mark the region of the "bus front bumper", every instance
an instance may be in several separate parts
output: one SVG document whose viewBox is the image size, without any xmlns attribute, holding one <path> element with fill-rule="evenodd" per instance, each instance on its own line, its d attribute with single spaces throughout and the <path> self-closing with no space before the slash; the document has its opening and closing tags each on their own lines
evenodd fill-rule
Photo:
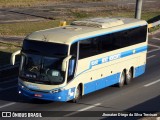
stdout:
<svg viewBox="0 0 160 120">
<path fill-rule="evenodd" d="M 45 100 L 58 101 L 65 102 L 73 99 L 74 97 L 73 95 L 72 97 L 69 93 L 69 90 L 65 90 L 58 92 L 54 93 L 46 92 L 42 92 L 31 90 L 25 87 L 23 87 L 19 85 L 18 87 L 18 91 L 20 95 L 21 94 L 30 98 L 33 99 L 33 98 Z M 71 88 L 72 91 L 75 91 L 73 90 L 75 89 Z"/>
</svg>

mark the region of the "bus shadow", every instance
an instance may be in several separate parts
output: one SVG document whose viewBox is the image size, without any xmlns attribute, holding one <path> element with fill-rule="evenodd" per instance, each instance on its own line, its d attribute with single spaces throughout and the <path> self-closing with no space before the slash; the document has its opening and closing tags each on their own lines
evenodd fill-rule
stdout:
<svg viewBox="0 0 160 120">
<path fill-rule="evenodd" d="M 160 15 L 156 16 L 152 18 L 147 21 L 149 23 L 153 23 L 160 20 Z"/>
<path fill-rule="evenodd" d="M 20 95 L 19 93 L 18 95 L 18 92 L 17 85 L 18 87 L 17 82 L 18 82 L 17 80 L 15 84 L 14 82 L 14 86 L 16 86 L 12 88 L 7 90 L 1 91 L 0 89 L 0 100 L 13 102 L 22 103 L 38 104 L 48 104 L 53 102 L 54 101 L 50 101 L 35 99 L 29 99 L 28 97 Z"/>
<path fill-rule="evenodd" d="M 6 11 L 7 12 L 14 13 L 22 15 L 26 15 L 39 18 L 47 19 L 52 20 L 56 20 L 54 18 L 40 15 L 36 15 L 34 14 L 21 12 L 12 10 L 3 9 L 0 11 Z"/>
<path fill-rule="evenodd" d="M 5 77 L 6 78 L 8 78 L 13 76 L 17 76 L 18 74 L 18 66 L 15 67 L 10 64 L 11 55 L 12 53 L 11 52 L 7 52 L 1 51 L 1 50 L 3 47 L 4 46 L 0 46 L 0 78 L 0 83 L 6 81 Z M 20 61 L 20 57 L 19 55 L 16 59 L 16 62 L 19 62 Z"/>
</svg>

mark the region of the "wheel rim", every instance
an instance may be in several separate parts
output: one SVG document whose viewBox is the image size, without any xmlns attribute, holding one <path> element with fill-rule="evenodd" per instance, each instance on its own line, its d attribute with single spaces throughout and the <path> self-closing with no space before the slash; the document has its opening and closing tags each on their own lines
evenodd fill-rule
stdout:
<svg viewBox="0 0 160 120">
<path fill-rule="evenodd" d="M 122 72 L 120 83 L 122 86 L 123 84 L 125 79 L 124 74 L 124 72 Z"/>
<path fill-rule="evenodd" d="M 78 99 L 79 97 L 80 92 L 79 87 L 78 87 L 76 91 L 75 99 Z"/>
<path fill-rule="evenodd" d="M 128 80 L 131 80 L 132 76 L 132 74 L 130 70 L 127 76 Z"/>
</svg>

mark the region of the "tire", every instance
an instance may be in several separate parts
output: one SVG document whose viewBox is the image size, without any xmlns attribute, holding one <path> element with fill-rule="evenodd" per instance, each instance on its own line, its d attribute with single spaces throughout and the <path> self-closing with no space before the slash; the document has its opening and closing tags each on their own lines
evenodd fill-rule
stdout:
<svg viewBox="0 0 160 120">
<path fill-rule="evenodd" d="M 80 86 L 78 86 L 75 93 L 75 97 L 72 101 L 75 103 L 77 103 L 81 97 L 81 91 Z"/>
<path fill-rule="evenodd" d="M 126 85 L 130 84 L 131 81 L 133 77 L 132 70 L 131 68 L 128 73 L 127 75 L 126 73 L 126 78 L 125 83 Z"/>
<path fill-rule="evenodd" d="M 125 74 L 124 70 L 121 74 L 120 80 L 118 84 L 118 88 L 119 86 L 120 88 L 124 86 L 125 80 Z"/>
</svg>

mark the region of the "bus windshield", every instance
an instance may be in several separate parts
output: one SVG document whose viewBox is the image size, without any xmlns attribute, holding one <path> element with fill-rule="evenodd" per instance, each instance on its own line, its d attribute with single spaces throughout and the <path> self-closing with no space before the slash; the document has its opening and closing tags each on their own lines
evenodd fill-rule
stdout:
<svg viewBox="0 0 160 120">
<path fill-rule="evenodd" d="M 23 44 L 22 51 L 26 53 L 36 54 L 40 54 L 40 55 L 53 57 L 54 56 L 67 56 L 68 50 L 68 45 L 56 43 L 45 42 L 41 41 L 25 40 L 24 40 Z"/>
<path fill-rule="evenodd" d="M 28 41 L 23 43 L 22 54 L 21 60 L 20 73 L 19 75 L 21 79 L 26 81 L 31 82 L 42 84 L 55 85 L 61 84 L 64 82 L 65 72 L 61 71 L 61 68 L 63 60 L 67 55 L 67 45 L 64 45 L 49 43 L 46 44 L 45 42 L 39 43 L 40 42 L 31 41 L 29 44 Z M 39 44 L 36 44 L 37 43 Z M 58 47 L 60 48 L 57 48 Z"/>
</svg>

